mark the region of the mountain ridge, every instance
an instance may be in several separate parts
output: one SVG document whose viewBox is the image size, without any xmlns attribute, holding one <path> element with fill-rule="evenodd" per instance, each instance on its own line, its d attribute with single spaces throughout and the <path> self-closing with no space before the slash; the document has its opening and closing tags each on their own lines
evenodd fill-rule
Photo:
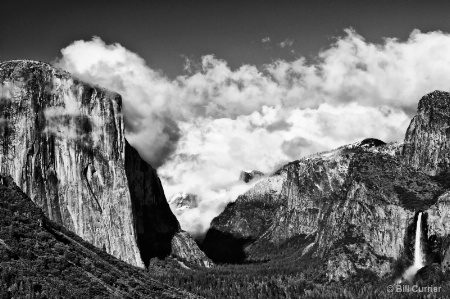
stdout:
<svg viewBox="0 0 450 299">
<path fill-rule="evenodd" d="M 264 192 L 250 202 L 243 194 L 234 202 L 228 205 L 222 213 L 214 219 L 202 245 L 206 253 L 215 261 L 237 263 L 277 260 L 287 252 L 298 259 L 305 255 L 323 260 L 322 269 L 329 280 L 346 279 L 363 271 L 372 271 L 380 277 L 391 274 L 394 261 L 405 259 L 406 263 L 411 263 L 410 241 L 416 214 L 422 210 L 428 219 L 427 238 L 428 261 L 443 261 L 446 250 L 441 244 L 450 232 L 450 228 L 441 220 L 450 216 L 447 201 L 449 186 L 445 178 L 445 167 L 435 165 L 431 168 L 421 168 L 433 157 L 446 157 L 448 138 L 439 129 L 449 123 L 450 111 L 445 103 L 436 107 L 439 113 L 429 107 L 431 100 L 446 97 L 445 101 L 450 101 L 450 93 L 432 92 L 422 98 L 418 106 L 418 116 L 413 119 L 405 135 L 405 142 L 386 144 L 379 140 L 371 138 L 330 151 L 316 154 L 288 163 L 273 174 L 285 172 L 286 176 L 281 181 L 281 190 L 272 199 L 269 192 Z M 436 136 L 434 143 L 429 148 L 427 140 Z M 268 225 L 261 225 L 257 217 L 263 217 Z M 440 167 L 442 177 L 435 176 L 439 172 L 433 170 Z M 227 244 L 231 250 L 219 252 Z M 433 111 L 433 117 L 427 117 L 426 111 Z M 434 149 L 442 149 L 437 155 Z M 260 188 L 257 183 L 253 190 Z M 259 184 L 269 179 L 263 178 Z M 262 212 L 256 209 L 264 207 Z"/>
</svg>

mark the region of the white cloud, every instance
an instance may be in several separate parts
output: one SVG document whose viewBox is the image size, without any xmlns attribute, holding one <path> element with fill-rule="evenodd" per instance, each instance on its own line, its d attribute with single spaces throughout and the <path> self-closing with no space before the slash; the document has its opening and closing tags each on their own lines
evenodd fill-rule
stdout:
<svg viewBox="0 0 450 299">
<path fill-rule="evenodd" d="M 240 170 L 249 169 L 271 172 L 282 163 L 319 151 L 330 149 L 369 137 L 378 138 L 387 141 L 401 140 L 421 96 L 436 89 L 450 90 L 450 81 L 446 78 L 450 72 L 450 35 L 440 32 L 422 33 L 415 30 L 407 40 L 386 39 L 383 44 L 372 44 L 349 28 L 327 49 L 321 52 L 314 63 L 308 63 L 303 57 L 293 61 L 280 60 L 264 66 L 244 65 L 233 71 L 225 61 L 210 55 L 204 56 L 200 64 L 189 74 L 170 80 L 146 65 L 143 59 L 118 44 L 106 45 L 98 38 L 88 41 L 77 41 L 62 50 L 62 57 L 57 64 L 79 77 L 121 93 L 124 99 L 124 111 L 128 136 L 146 160 L 158 167 L 168 197 L 179 192 L 199 194 L 201 200 L 199 208 L 185 214 L 180 221 L 183 227 L 192 233 L 199 233 L 208 227 L 209 220 L 248 186 L 236 183 Z"/>
<path fill-rule="evenodd" d="M 260 41 L 263 43 L 269 43 L 271 41 L 270 37 L 265 37 Z"/>
<path fill-rule="evenodd" d="M 294 44 L 294 40 L 292 39 L 285 39 L 285 40 L 279 43 L 279 45 L 281 48 L 290 47 Z"/>
<path fill-rule="evenodd" d="M 125 104 L 123 108 L 128 140 L 134 145 L 144 158 L 151 162 L 157 168 L 168 154 L 172 152 L 179 137 L 176 121 L 183 118 L 184 109 L 179 97 L 173 93 L 177 88 L 158 72 L 149 68 L 141 57 L 118 44 L 106 45 L 99 37 L 94 37 L 92 41 L 76 41 L 67 47 L 61 50 L 62 58 L 57 61 L 56 65 L 69 71 L 76 76 L 88 82 L 94 83 L 119 93 L 123 96 Z"/>
<path fill-rule="evenodd" d="M 10 101 L 15 99 L 20 98 L 25 95 L 25 91 L 22 87 L 27 83 L 27 79 L 22 78 L 18 78 L 12 82 L 10 81 L 0 82 L 0 101 Z"/>
</svg>

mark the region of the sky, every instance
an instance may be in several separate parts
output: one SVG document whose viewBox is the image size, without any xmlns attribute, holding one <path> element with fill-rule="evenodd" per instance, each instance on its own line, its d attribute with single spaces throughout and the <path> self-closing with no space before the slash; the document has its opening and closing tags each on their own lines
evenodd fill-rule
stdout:
<svg viewBox="0 0 450 299">
<path fill-rule="evenodd" d="M 447 14 L 450 9 L 449 1 L 250 1 L 127 1 L 63 1 L 14 1 L 2 1 L 3 14 L 0 23 L 0 60 L 24 58 L 50 62 L 60 55 L 59 50 L 76 40 L 85 40 L 98 36 L 107 43 L 119 43 L 131 51 L 137 53 L 154 69 L 162 70 L 166 76 L 173 77 L 182 74 L 184 57 L 199 59 L 204 55 L 212 53 L 228 62 L 232 69 L 244 64 L 260 65 L 281 58 L 290 60 L 301 55 L 313 60 L 320 49 L 327 48 L 334 36 L 342 35 L 344 28 L 352 27 L 369 42 L 381 42 L 384 37 L 396 37 L 404 41 L 415 27 L 425 32 L 435 30 L 450 31 L 450 21 Z M 287 39 L 295 41 L 289 49 L 274 46 L 262 47 L 261 40 L 267 37 L 274 43 L 281 43 Z"/>
<path fill-rule="evenodd" d="M 198 195 L 200 203 L 196 208 L 177 215 L 183 229 L 197 236 L 208 230 L 210 221 L 222 211 L 225 205 L 253 186 L 238 181 L 240 170 L 257 170 L 270 174 L 284 164 L 308 155 L 372 137 L 387 141 L 402 141 L 407 127 L 416 110 L 419 99 L 427 93 L 437 89 L 450 91 L 450 20 L 447 15 L 450 10 L 450 3 L 427 1 L 182 1 L 124 1 L 55 2 L 45 1 L 35 2 L 5 1 L 1 11 L 9 11 L 0 18 L 0 60 L 32 59 L 50 62 L 81 79 L 118 92 L 122 95 L 127 138 L 145 160 L 158 170 L 168 199 L 182 192 Z"/>
</svg>

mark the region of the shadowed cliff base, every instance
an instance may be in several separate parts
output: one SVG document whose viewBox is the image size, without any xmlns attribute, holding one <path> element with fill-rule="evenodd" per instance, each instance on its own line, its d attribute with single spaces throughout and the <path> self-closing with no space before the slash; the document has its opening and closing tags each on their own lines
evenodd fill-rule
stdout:
<svg viewBox="0 0 450 299">
<path fill-rule="evenodd" d="M 151 166 L 141 159 L 138 152 L 125 140 L 125 171 L 128 181 L 128 186 L 130 190 L 131 201 L 137 238 L 137 242 L 141 257 L 146 267 L 148 267 L 151 258 L 156 257 L 163 259 L 172 253 L 171 241 L 180 228 L 176 218 L 171 211 L 169 206 L 165 198 L 163 189 L 155 170 Z"/>
</svg>

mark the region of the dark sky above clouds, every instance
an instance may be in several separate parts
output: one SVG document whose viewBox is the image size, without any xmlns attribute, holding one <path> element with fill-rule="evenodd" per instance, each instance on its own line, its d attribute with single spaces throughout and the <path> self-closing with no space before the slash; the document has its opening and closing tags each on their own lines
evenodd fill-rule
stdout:
<svg viewBox="0 0 450 299">
<path fill-rule="evenodd" d="M 5 1 L 1 4 L 2 15 L 0 19 L 0 60 L 28 58 L 50 62 L 60 55 L 59 50 L 76 40 L 89 40 L 95 35 L 103 39 L 107 44 L 118 43 L 143 57 L 151 68 L 161 70 L 171 78 L 183 73 L 184 56 L 196 60 L 207 54 L 214 54 L 218 58 L 226 60 L 233 70 L 243 64 L 262 65 L 276 59 L 292 60 L 300 56 L 313 59 L 320 49 L 328 47 L 334 37 L 343 35 L 343 28 L 352 27 L 369 42 L 380 43 L 383 37 L 407 38 L 413 29 L 417 28 L 423 32 L 435 30 L 450 31 L 450 1 L 245 1 L 45 1 Z M 281 42 L 293 41 L 292 46 L 280 47 Z M 270 43 L 261 43 L 265 37 L 270 37 Z"/>
</svg>

